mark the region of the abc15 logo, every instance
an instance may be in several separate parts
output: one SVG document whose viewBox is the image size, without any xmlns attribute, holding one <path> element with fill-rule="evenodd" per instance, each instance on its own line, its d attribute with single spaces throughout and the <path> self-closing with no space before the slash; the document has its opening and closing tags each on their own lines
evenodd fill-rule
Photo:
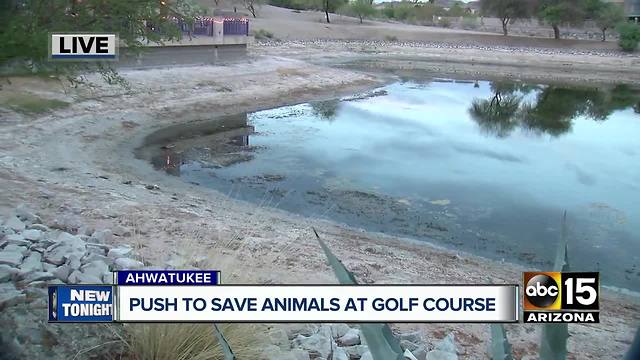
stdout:
<svg viewBox="0 0 640 360">
<path fill-rule="evenodd" d="M 544 310 L 551 311 L 574 310 L 599 310 L 599 272 L 524 272 L 523 277 L 523 283 L 525 288 L 524 301 L 524 310 L 529 311 Z"/>
</svg>

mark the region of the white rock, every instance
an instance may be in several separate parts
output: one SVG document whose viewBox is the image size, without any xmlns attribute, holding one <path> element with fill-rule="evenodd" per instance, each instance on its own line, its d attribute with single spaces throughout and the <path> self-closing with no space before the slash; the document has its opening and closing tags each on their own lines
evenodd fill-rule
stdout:
<svg viewBox="0 0 640 360">
<path fill-rule="evenodd" d="M 3 264 L 1 265 L 0 266 L 0 283 L 6 282 L 11 280 L 18 272 L 19 271 L 15 268 L 8 265 Z"/>
<path fill-rule="evenodd" d="M 52 280 L 56 278 L 54 274 L 49 272 L 35 271 L 37 272 L 32 272 L 25 275 L 21 282 L 27 284 L 38 281 L 45 281 Z"/>
<path fill-rule="evenodd" d="M 350 358 L 348 354 L 342 348 L 338 347 L 336 347 L 333 352 L 332 355 L 332 360 L 350 360 Z"/>
<path fill-rule="evenodd" d="M 26 241 L 22 234 L 12 234 L 5 236 L 5 240 L 10 244 L 16 245 L 19 246 L 23 246 L 27 247 L 31 245 L 31 242 L 27 240 Z"/>
<path fill-rule="evenodd" d="M 445 338 L 435 345 L 434 349 L 452 353 L 456 354 L 457 352 L 457 348 L 455 344 L 455 340 L 454 335 L 453 333 L 449 333 Z"/>
<path fill-rule="evenodd" d="M 41 230 L 33 229 L 29 229 L 24 231 L 23 231 L 22 235 L 23 235 L 25 239 L 32 241 L 38 241 L 42 239 L 43 233 Z"/>
<path fill-rule="evenodd" d="M 327 327 L 321 327 L 319 332 L 307 337 L 308 336 L 299 335 L 293 340 L 293 344 L 297 347 L 301 348 L 310 352 L 320 354 L 321 358 L 326 359 L 330 355 L 332 348 L 331 330 Z"/>
<path fill-rule="evenodd" d="M 11 216 L 5 221 L 4 226 L 8 227 L 17 232 L 22 231 L 25 229 L 25 224 L 19 219 L 15 216 Z"/>
<path fill-rule="evenodd" d="M 94 228 L 92 226 L 84 225 L 78 229 L 78 235 L 85 235 L 89 236 L 94 232 Z"/>
<path fill-rule="evenodd" d="M 336 340 L 340 346 L 348 346 L 357 345 L 361 343 L 360 338 L 360 332 L 358 329 L 350 328 L 343 336 Z"/>
<path fill-rule="evenodd" d="M 70 274 L 71 272 L 71 268 L 67 265 L 63 265 L 59 267 L 58 267 L 54 270 L 52 272 L 58 279 L 64 282 L 67 282 Z"/>
<path fill-rule="evenodd" d="M 114 264 L 117 270 L 133 270 L 140 269 L 145 266 L 142 262 L 129 258 L 119 258 L 115 260 Z"/>
<path fill-rule="evenodd" d="M 426 360 L 457 360 L 458 358 L 457 354 L 452 353 L 439 350 L 433 350 L 429 352 L 428 351 L 426 358 Z"/>
<path fill-rule="evenodd" d="M 365 345 L 356 345 L 352 346 L 344 347 L 343 348 L 351 358 L 359 358 L 363 356 L 363 354 L 369 351 L 367 346 Z"/>
<path fill-rule="evenodd" d="M 407 348 L 403 354 L 404 359 L 409 360 L 418 360 Z"/>
<path fill-rule="evenodd" d="M 419 330 L 415 330 L 417 331 L 413 331 L 399 334 L 398 337 L 401 340 L 406 340 L 411 342 L 415 344 L 421 344 L 424 342 L 423 337 L 423 332 Z"/>
<path fill-rule="evenodd" d="M 113 233 L 109 229 L 105 229 L 103 230 L 95 231 L 91 236 L 89 240 L 89 241 L 97 243 L 104 244 L 112 241 L 113 237 Z"/>
<path fill-rule="evenodd" d="M 14 230 L 7 226 L 1 225 L 0 228 L 0 239 L 4 236 L 12 234 L 16 233 L 15 232 Z"/>
<path fill-rule="evenodd" d="M 23 255 L 25 255 L 29 253 L 29 249 L 27 247 L 14 244 L 9 244 L 2 250 L 12 252 L 18 252 L 22 254 Z"/>
<path fill-rule="evenodd" d="M 107 272 L 102 275 L 102 283 L 107 284 L 113 284 L 114 282 L 114 276 L 112 272 Z"/>
<path fill-rule="evenodd" d="M 102 280 L 101 276 L 99 277 L 89 274 L 80 273 L 77 277 L 76 279 L 76 283 L 85 284 L 102 284 Z"/>
<path fill-rule="evenodd" d="M 37 224 L 32 224 L 28 226 L 27 225 L 27 229 L 38 230 L 44 232 L 46 232 L 50 230 L 49 227 L 43 224 L 35 223 Z"/>
<path fill-rule="evenodd" d="M 411 351 L 411 352 L 417 360 L 426 360 L 427 353 L 426 349 L 422 346 L 421 346 L 416 349 Z"/>
<path fill-rule="evenodd" d="M 128 229 L 123 226 L 119 225 L 114 225 L 116 226 L 113 226 L 111 232 L 112 230 L 113 235 L 120 236 L 129 236 L 132 234 L 131 233 Z"/>
<path fill-rule="evenodd" d="M 66 256 L 66 261 L 65 263 L 70 266 L 71 269 L 76 270 L 80 269 L 82 265 L 81 259 L 84 254 L 76 253 L 72 253 Z"/>
<path fill-rule="evenodd" d="M 126 257 L 130 255 L 133 251 L 134 250 L 130 247 L 122 247 L 118 248 L 113 248 L 109 250 L 107 256 L 114 259 Z"/>
<path fill-rule="evenodd" d="M 82 273 L 96 277 L 101 279 L 103 274 L 109 272 L 109 266 L 104 262 L 99 260 L 95 260 L 82 266 L 81 269 Z"/>
<path fill-rule="evenodd" d="M 5 250 L 0 252 L 0 264 L 10 265 L 8 266 L 16 267 L 22 263 L 23 256 L 22 252 L 16 251 L 7 251 L 5 247 Z"/>
<path fill-rule="evenodd" d="M 20 291 L 16 289 L 13 283 L 8 283 L 0 285 L 0 310 L 13 305 L 24 302 L 27 296 Z"/>
<path fill-rule="evenodd" d="M 19 267 L 24 273 L 31 272 L 43 272 L 42 259 L 42 255 L 37 252 L 31 252 L 23 261 Z"/>
<path fill-rule="evenodd" d="M 332 335 L 333 338 L 336 339 L 341 337 L 347 333 L 351 328 L 346 324 L 342 323 L 337 323 L 339 324 L 333 324 L 329 325 L 331 329 Z"/>
<path fill-rule="evenodd" d="M 15 210 L 15 214 L 21 221 L 31 223 L 37 223 L 41 222 L 41 220 L 39 216 L 38 216 L 32 211 L 25 206 L 27 205 L 21 204 Z"/>
</svg>

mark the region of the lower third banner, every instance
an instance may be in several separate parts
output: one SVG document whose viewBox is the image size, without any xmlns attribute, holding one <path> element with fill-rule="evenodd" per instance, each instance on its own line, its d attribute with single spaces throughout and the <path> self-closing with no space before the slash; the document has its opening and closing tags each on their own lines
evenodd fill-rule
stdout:
<svg viewBox="0 0 640 360">
<path fill-rule="evenodd" d="M 115 321 L 130 322 L 353 322 L 517 322 L 519 314 L 518 285 L 357 285 L 351 286 L 329 285 L 219 285 L 215 286 L 118 286 L 116 297 L 117 311 Z"/>
</svg>

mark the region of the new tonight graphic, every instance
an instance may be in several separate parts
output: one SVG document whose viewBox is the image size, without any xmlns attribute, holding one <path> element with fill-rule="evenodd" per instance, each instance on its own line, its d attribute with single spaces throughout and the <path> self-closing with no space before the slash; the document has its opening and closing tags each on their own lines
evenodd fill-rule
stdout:
<svg viewBox="0 0 640 360">
<path fill-rule="evenodd" d="M 88 285 L 70 285 L 66 286 L 52 286 L 48 288 L 49 300 L 49 322 L 112 322 L 114 313 L 113 308 L 113 297 L 114 291 L 112 286 Z"/>
<path fill-rule="evenodd" d="M 116 318 L 118 285 L 65 285 L 63 286 L 52 286 L 48 287 L 49 302 L 48 321 L 53 322 L 113 322 Z M 191 286 L 209 286 L 219 284 L 220 272 L 213 270 L 136 270 L 134 271 L 118 271 L 115 276 L 116 284 L 137 287 L 158 286 L 164 289 L 168 293 L 173 291 L 167 288 L 174 285 Z"/>
</svg>

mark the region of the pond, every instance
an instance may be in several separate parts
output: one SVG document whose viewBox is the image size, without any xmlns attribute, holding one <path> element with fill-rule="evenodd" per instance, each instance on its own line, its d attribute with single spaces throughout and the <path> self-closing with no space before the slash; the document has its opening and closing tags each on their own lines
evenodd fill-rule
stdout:
<svg viewBox="0 0 640 360">
<path fill-rule="evenodd" d="M 492 258 L 550 270 L 561 235 L 563 212 L 567 212 L 569 259 L 575 271 L 601 271 L 602 283 L 640 290 L 640 91 L 626 86 L 596 88 L 485 81 L 456 81 L 432 79 L 399 81 L 364 94 L 322 102 L 290 106 L 168 128 L 151 135 L 138 155 L 151 161 L 155 167 L 185 180 L 262 206 L 275 207 L 306 216 L 329 219 L 357 228 L 426 241 Z"/>
</svg>

